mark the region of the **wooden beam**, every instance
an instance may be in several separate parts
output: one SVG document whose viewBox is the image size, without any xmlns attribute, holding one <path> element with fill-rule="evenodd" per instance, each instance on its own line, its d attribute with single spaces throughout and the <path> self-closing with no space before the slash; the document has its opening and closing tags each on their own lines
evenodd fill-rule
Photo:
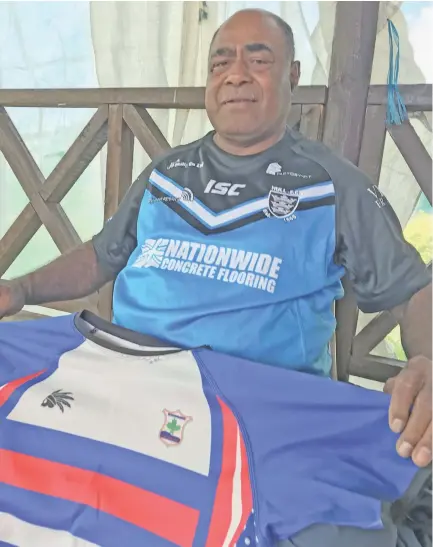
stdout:
<svg viewBox="0 0 433 547">
<path fill-rule="evenodd" d="M 0 240 L 0 278 L 2 277 L 39 229 L 43 224 L 30 203 L 23 210 Z"/>
<path fill-rule="evenodd" d="M 388 130 L 393 140 L 406 162 L 408 166 L 426 197 L 431 205 L 432 203 L 432 159 L 418 135 L 410 122 L 407 121 L 402 124 L 389 126 Z"/>
<path fill-rule="evenodd" d="M 406 362 L 393 359 L 376 356 L 367 356 L 362 358 L 352 358 L 350 364 L 350 375 L 384 383 L 390 378 L 399 374 L 406 364 Z"/>
<path fill-rule="evenodd" d="M 106 222 L 116 211 L 120 202 L 123 198 L 132 181 L 133 141 L 133 134 L 123 119 L 123 105 L 109 105 L 108 132 L 107 157 L 106 182 L 104 208 L 104 218 Z"/>
<path fill-rule="evenodd" d="M 326 106 L 323 136 L 323 142 L 357 165 L 359 160 L 373 59 L 376 36 L 379 2 L 341 2 L 337 2 L 328 91 L 328 101 Z M 348 380 L 352 340 L 355 334 L 358 314 L 356 299 L 346 277 L 343 281 L 346 296 L 336 303 L 337 328 L 336 333 L 336 357 L 338 377 L 343 380 Z"/>
<path fill-rule="evenodd" d="M 59 162 L 47 179 L 40 191 L 40 195 L 47 201 L 58 203 L 63 199 L 103 147 L 107 140 L 107 132 L 108 106 L 102 105 L 97 111 Z"/>
<path fill-rule="evenodd" d="M 321 140 L 322 136 L 323 127 L 324 109 L 323 105 L 302 105 L 302 110 L 300 128 L 300 133 L 310 140 Z"/>
<path fill-rule="evenodd" d="M 335 338 L 335 358 L 337 369 L 337 378 L 342 381 L 347 381 L 349 376 L 349 366 L 352 349 L 353 340 L 356 332 L 359 310 L 358 310 L 356 298 L 349 280 L 346 275 L 342 281 L 345 295 L 342 299 L 337 301 L 335 305 L 335 312 L 337 324 Z"/>
<path fill-rule="evenodd" d="M 5 109 L 0 106 L 0 149 L 23 189 L 29 199 L 31 199 L 32 195 L 38 192 L 40 188 L 45 181 L 45 178 L 37 165 L 20 135 Z"/>
<path fill-rule="evenodd" d="M 368 355 L 381 342 L 385 339 L 385 338 L 398 324 L 393 314 L 389 311 L 384 311 L 377 315 L 356 335 L 353 341 L 352 352 L 354 357 L 359 358 Z"/>
<path fill-rule="evenodd" d="M 48 178 L 40 188 L 39 192 L 44 200 L 61 201 L 66 194 L 106 141 L 106 124 L 108 113 L 108 106 L 103 106 L 98 110 Z M 31 203 L 29 202 L 0 241 L 0 277 L 5 273 L 16 258 L 23 250 L 41 226 L 42 222 Z"/>
<path fill-rule="evenodd" d="M 0 319 L 0 323 L 1 322 L 24 321 L 36 319 L 46 318 L 49 316 L 42 314 L 26 310 L 22 310 L 16 314 L 15 315 L 6 317 L 2 319 Z"/>
<path fill-rule="evenodd" d="M 333 44 L 329 77 L 328 100 L 326 107 L 323 140 L 327 145 L 342 154 L 356 165 L 358 165 L 370 81 L 376 36 L 379 2 L 347 2 L 341 1 L 337 3 Z"/>
<path fill-rule="evenodd" d="M 374 184 L 378 185 L 380 176 L 386 135 L 386 106 L 368 106 L 366 111 L 365 122 L 359 161 L 359 166 L 370 178 Z"/>
<path fill-rule="evenodd" d="M 56 302 L 52 302 L 43 304 L 44 307 L 59 311 L 70 313 L 74 313 L 85 309 L 93 312 L 97 312 L 98 308 L 98 302 L 99 298 L 98 293 L 94 293 L 88 297 L 79 299 L 66 301 Z"/>
<path fill-rule="evenodd" d="M 301 121 L 301 114 L 302 112 L 301 105 L 292 105 L 287 120 L 287 125 L 291 128 L 297 129 L 297 126 L 299 126 Z"/>
<path fill-rule="evenodd" d="M 398 323 L 393 314 L 389 311 L 383 311 L 375 316 L 355 337 L 353 343 L 353 356 L 358 359 L 367 355 L 377 347 L 379 343 L 383 341 L 388 334 L 398 325 Z M 430 262 L 426 267 L 431 275 L 432 269 L 432 263 Z"/>
<path fill-rule="evenodd" d="M 187 88 L 166 88 L 105 88 L 83 89 L 39 89 L 35 90 L 17 89 L 0 89 L 0 105 L 7 107 L 40 107 L 83 108 L 96 108 L 104 104 L 139 104 L 147 108 L 186 108 L 199 109 L 204 108 L 204 87 Z M 432 111 L 432 84 L 401 84 L 399 89 L 408 111 Z M 327 90 L 326 86 L 299 86 L 293 94 L 293 104 L 326 104 Z M 387 85 L 373 85 L 369 87 L 368 105 L 387 105 Z"/>
<path fill-rule="evenodd" d="M 151 159 L 158 157 L 166 151 L 171 148 L 165 137 L 153 119 L 144 107 L 130 105 L 123 105 L 123 116 L 126 123 L 132 132 Z"/>
<path fill-rule="evenodd" d="M 59 204 L 46 204 L 39 194 L 45 179 L 5 109 L 0 106 L 0 149 L 31 203 L 35 211 L 46 227 L 53 240 L 62 253 L 81 243 L 80 237 Z"/>
<path fill-rule="evenodd" d="M 14 89 L 8 90 L 0 88 L 0 105 L 8 107 L 39 107 L 96 108 L 104 104 L 138 104 L 147 108 L 157 108 L 204 109 L 204 87 L 184 87 L 172 88 L 168 87 L 150 88 L 105 88 L 83 89 Z M 294 92 L 292 99 L 292 104 L 326 104 L 326 86 L 300 86 Z"/>
<path fill-rule="evenodd" d="M 109 105 L 106 182 L 104 206 L 104 218 L 106 222 L 116 211 L 120 203 L 132 182 L 133 155 L 134 139 L 132 132 L 124 120 L 123 105 L 117 104 Z M 111 320 L 112 308 L 112 299 L 113 283 L 109 283 L 99 291 L 98 313 L 107 320 Z"/>
<path fill-rule="evenodd" d="M 406 106 L 409 111 L 432 111 L 432 84 L 403 84 L 399 86 L 399 91 Z M 367 101 L 369 105 L 381 105 L 386 106 L 388 98 L 388 89 L 386 85 L 372 85 L 369 89 L 368 99 Z"/>
</svg>

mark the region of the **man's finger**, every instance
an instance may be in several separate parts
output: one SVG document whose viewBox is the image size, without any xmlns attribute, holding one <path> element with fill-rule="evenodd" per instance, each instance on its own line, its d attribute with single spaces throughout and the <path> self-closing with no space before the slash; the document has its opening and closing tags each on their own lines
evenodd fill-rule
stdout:
<svg viewBox="0 0 433 547">
<path fill-rule="evenodd" d="M 397 433 L 401 433 L 406 425 L 409 417 L 410 410 L 414 402 L 417 395 L 421 389 L 423 382 L 423 376 L 416 371 L 405 369 L 397 376 L 392 390 L 391 401 L 389 411 L 389 423 L 392 430 Z"/>
<path fill-rule="evenodd" d="M 391 394 L 395 383 L 396 377 L 392 377 L 387 380 L 384 386 L 383 391 L 386 393 Z"/>
<path fill-rule="evenodd" d="M 425 386 L 418 394 L 413 405 L 413 408 L 406 426 L 400 438 L 397 443 L 397 449 L 399 454 L 403 457 L 407 458 L 411 456 L 414 449 L 420 442 L 423 438 L 426 432 L 430 427 L 432 418 L 431 401 L 431 396 L 430 391 Z"/>
<path fill-rule="evenodd" d="M 417 445 L 414 450 L 412 456 L 414 462 L 417 466 L 422 467 L 429 465 L 432 460 L 432 426 L 430 422 L 424 435 L 421 440 Z"/>
</svg>

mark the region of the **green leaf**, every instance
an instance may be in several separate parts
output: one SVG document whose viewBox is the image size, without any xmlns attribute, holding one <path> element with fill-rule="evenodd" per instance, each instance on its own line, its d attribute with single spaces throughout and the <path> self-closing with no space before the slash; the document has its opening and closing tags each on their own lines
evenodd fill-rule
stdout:
<svg viewBox="0 0 433 547">
<path fill-rule="evenodd" d="M 181 428 L 181 427 L 177 425 L 177 420 L 173 418 L 171 422 L 167 423 L 167 428 L 170 432 L 173 435 L 175 432 L 180 430 Z"/>
</svg>

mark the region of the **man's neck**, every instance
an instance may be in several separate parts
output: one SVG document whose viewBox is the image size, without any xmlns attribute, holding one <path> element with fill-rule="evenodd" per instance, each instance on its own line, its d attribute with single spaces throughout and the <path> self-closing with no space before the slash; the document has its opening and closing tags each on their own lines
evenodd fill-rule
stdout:
<svg viewBox="0 0 433 547">
<path fill-rule="evenodd" d="M 244 141 L 244 142 L 227 138 L 216 132 L 214 136 L 214 141 L 217 146 L 224 151 L 230 154 L 240 156 L 247 156 L 260 153 L 270 148 L 282 139 L 285 133 L 285 128 L 280 130 L 280 131 L 260 140 L 252 141 Z"/>
</svg>

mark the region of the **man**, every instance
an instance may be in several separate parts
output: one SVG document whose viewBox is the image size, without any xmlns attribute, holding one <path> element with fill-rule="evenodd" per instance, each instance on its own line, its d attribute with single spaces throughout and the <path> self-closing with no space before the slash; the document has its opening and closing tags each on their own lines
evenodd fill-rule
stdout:
<svg viewBox="0 0 433 547">
<path fill-rule="evenodd" d="M 310 142 L 285 129 L 293 90 L 299 82 L 300 66 L 294 59 L 293 35 L 289 26 L 277 16 L 258 10 L 245 10 L 234 15 L 216 33 L 210 51 L 205 108 L 216 131 L 194 143 L 177 148 L 150 164 L 134 184 L 114 216 L 94 239 L 29 275 L 0 285 L 0 316 L 14 314 L 25 305 L 84 297 L 116 278 L 114 294 L 114 323 L 155 336 L 184 347 L 209 346 L 218 351 L 277 366 L 325 375 L 331 370 L 328 344 L 335 326 L 331 303 L 342 295 L 340 279 L 348 271 L 361 309 L 367 313 L 390 309 L 400 323 L 403 343 L 409 360 L 405 369 L 385 387 L 391 393 L 390 428 L 402 434 L 396 447 L 402 457 L 411 457 L 418 466 L 426 466 L 431 460 L 432 420 L 431 305 L 431 277 L 416 251 L 404 241 L 398 221 L 384 196 L 356 167 L 332 154 L 323 144 Z"/>
</svg>

